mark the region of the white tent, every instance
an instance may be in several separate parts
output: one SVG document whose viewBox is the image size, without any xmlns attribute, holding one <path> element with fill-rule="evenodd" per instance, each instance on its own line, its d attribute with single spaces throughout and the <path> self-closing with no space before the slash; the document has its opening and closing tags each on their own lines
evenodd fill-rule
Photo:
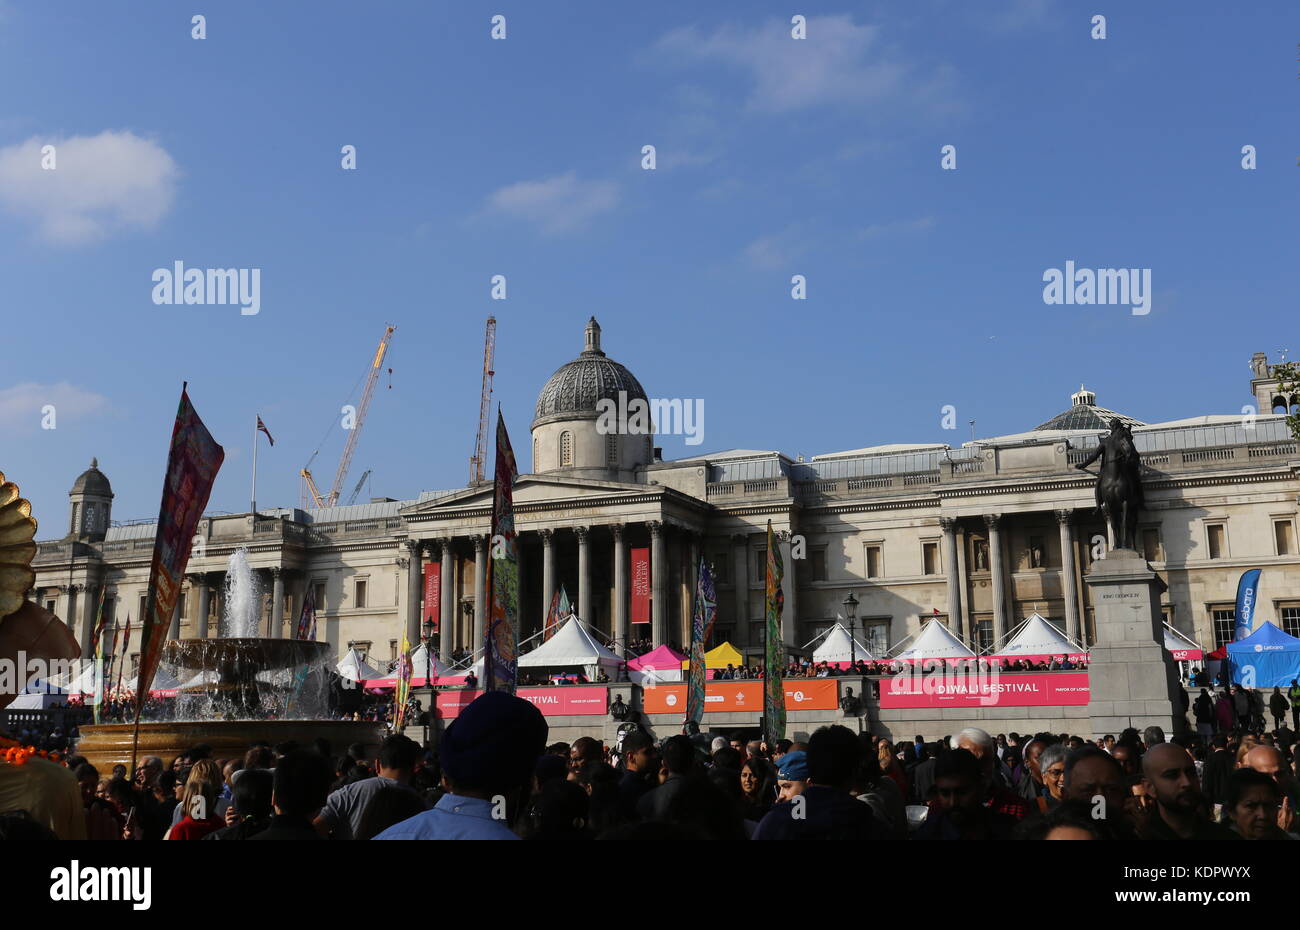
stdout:
<svg viewBox="0 0 1300 930">
<path fill-rule="evenodd" d="M 1018 659 L 1022 658 L 1076 655 L 1086 652 L 1083 648 L 1070 640 L 1048 620 L 1035 612 L 1028 617 L 1007 641 L 1003 647 L 992 654 L 996 658 Z"/>
<path fill-rule="evenodd" d="M 617 677 L 614 673 L 624 661 L 598 642 L 581 619 L 573 615 L 546 641 L 530 652 L 520 657 L 517 665 L 527 668 L 580 666 L 584 668 L 589 679 L 594 678 L 600 667 L 606 667 L 611 678 Z"/>
<path fill-rule="evenodd" d="M 430 657 L 426 642 L 421 644 L 411 653 L 412 677 L 422 679 L 430 675 Z M 450 673 L 450 668 L 433 654 L 431 661 L 431 677 L 441 677 Z M 396 675 L 395 670 L 389 674 Z"/>
<path fill-rule="evenodd" d="M 1165 622 L 1163 636 L 1165 648 L 1172 653 L 1178 653 L 1186 656 L 1182 661 L 1202 661 L 1204 653 L 1201 645 L 1169 624 Z"/>
<path fill-rule="evenodd" d="M 159 667 L 155 674 L 151 686 L 151 691 L 173 691 L 181 689 L 181 682 L 176 678 Z M 138 688 L 138 675 L 128 681 L 124 681 L 121 690 L 135 692 Z"/>
<path fill-rule="evenodd" d="M 813 652 L 811 660 L 815 663 L 825 662 L 830 663 L 851 662 L 857 660 L 874 661 L 875 657 L 870 652 L 860 641 L 853 637 L 841 623 L 837 622 L 830 629 L 821 643 Z"/>
<path fill-rule="evenodd" d="M 8 710 L 32 710 L 48 708 L 56 704 L 66 705 L 70 694 L 47 681 L 38 679 L 34 681 L 8 705 Z"/>
<path fill-rule="evenodd" d="M 931 619 L 925 623 L 920 632 L 914 636 L 906 647 L 890 658 L 905 660 L 937 659 L 944 658 L 976 658 L 975 654 L 938 619 Z"/>
<path fill-rule="evenodd" d="M 336 670 L 342 678 L 353 682 L 384 678 L 385 674 L 371 666 L 366 661 L 358 649 L 351 648 L 345 656 L 337 663 Z"/>
</svg>

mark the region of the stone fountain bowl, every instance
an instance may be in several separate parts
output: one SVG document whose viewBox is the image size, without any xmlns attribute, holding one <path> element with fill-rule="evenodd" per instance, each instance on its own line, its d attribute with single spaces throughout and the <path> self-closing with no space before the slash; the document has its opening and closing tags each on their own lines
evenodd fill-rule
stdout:
<svg viewBox="0 0 1300 930">
<path fill-rule="evenodd" d="M 213 759 L 241 759 L 254 741 L 266 741 L 273 745 L 293 740 L 302 748 L 312 749 L 314 739 L 322 738 L 329 740 L 332 754 L 341 755 L 352 742 L 376 748 L 386 734 L 385 724 L 379 722 L 338 720 L 215 720 L 182 722 L 141 722 L 136 764 L 146 755 L 160 755 L 165 765 L 170 765 L 174 757 L 200 743 L 211 745 Z M 80 726 L 81 737 L 76 749 L 102 773 L 107 774 L 115 764 L 130 765 L 134 728 L 132 724 L 103 724 Z"/>
<path fill-rule="evenodd" d="M 273 744 L 292 741 L 307 749 L 318 737 L 330 741 L 332 753 L 342 753 L 350 743 L 377 746 L 385 734 L 385 725 L 377 722 L 322 719 L 205 719 L 182 721 L 142 721 L 136 762 L 145 755 L 159 755 L 167 765 L 175 756 L 202 742 L 212 747 L 212 759 L 241 758 L 255 740 Z M 202 689 L 219 692 L 238 688 L 237 682 L 254 682 L 258 673 L 310 665 L 326 665 L 330 647 L 324 642 L 262 638 L 170 639 L 165 645 L 161 660 L 180 669 L 215 673 L 216 681 Z M 117 763 L 130 765 L 134 724 L 82 725 L 77 750 L 104 773 Z"/>
</svg>

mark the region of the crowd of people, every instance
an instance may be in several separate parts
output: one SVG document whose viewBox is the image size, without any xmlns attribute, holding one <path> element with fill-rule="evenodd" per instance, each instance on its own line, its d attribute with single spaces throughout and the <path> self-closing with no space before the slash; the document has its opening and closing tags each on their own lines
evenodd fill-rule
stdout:
<svg viewBox="0 0 1300 930">
<path fill-rule="evenodd" d="M 1296 839 L 1296 732 L 1285 725 L 1270 732 L 1245 728 L 1169 739 L 1157 726 L 1089 741 L 1069 734 L 995 735 L 970 727 L 942 739 L 893 741 L 837 725 L 820 728 L 803 741 L 710 737 L 695 728 L 659 741 L 638 723 L 624 724 L 610 746 L 593 737 L 548 744 L 548 725 L 533 703 L 502 692 L 489 692 L 470 703 L 446 730 L 435 752 L 402 735 L 389 735 L 373 756 L 359 744 L 336 756 L 324 740 L 310 746 L 254 744 L 240 759 L 213 758 L 210 747 L 200 745 L 169 761 L 147 756 L 129 776 L 124 766 L 102 773 L 72 750 L 62 789 L 53 763 L 36 759 L 29 817 L 0 816 L 0 836 L 19 838 L 39 835 L 124 841 L 450 839 L 854 839 L 922 841 L 996 839 Z M 70 786 L 76 804 L 40 803 Z"/>
</svg>

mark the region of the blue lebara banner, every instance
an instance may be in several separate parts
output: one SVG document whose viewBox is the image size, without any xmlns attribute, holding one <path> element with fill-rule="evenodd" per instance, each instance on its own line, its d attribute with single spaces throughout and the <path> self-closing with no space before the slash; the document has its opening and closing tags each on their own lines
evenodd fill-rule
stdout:
<svg viewBox="0 0 1300 930">
<path fill-rule="evenodd" d="M 1254 617 L 1258 593 L 1258 586 L 1261 569 L 1251 569 L 1243 573 L 1239 581 L 1235 612 L 1235 640 L 1243 640 L 1251 634 L 1254 623 Z"/>
</svg>

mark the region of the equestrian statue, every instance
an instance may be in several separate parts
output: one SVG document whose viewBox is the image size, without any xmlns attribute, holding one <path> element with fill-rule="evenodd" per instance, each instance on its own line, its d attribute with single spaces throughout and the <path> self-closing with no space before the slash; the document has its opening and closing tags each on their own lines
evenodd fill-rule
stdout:
<svg viewBox="0 0 1300 930">
<path fill-rule="evenodd" d="M 1095 473 L 1098 479 L 1095 489 L 1096 503 L 1111 530 L 1115 548 L 1137 550 L 1137 520 L 1144 504 L 1140 457 L 1134 445 L 1131 431 L 1117 417 L 1110 420 L 1110 432 L 1101 438 L 1097 447 L 1087 459 L 1075 467 L 1088 472 L 1087 466 L 1100 458 L 1099 471 Z"/>
</svg>

